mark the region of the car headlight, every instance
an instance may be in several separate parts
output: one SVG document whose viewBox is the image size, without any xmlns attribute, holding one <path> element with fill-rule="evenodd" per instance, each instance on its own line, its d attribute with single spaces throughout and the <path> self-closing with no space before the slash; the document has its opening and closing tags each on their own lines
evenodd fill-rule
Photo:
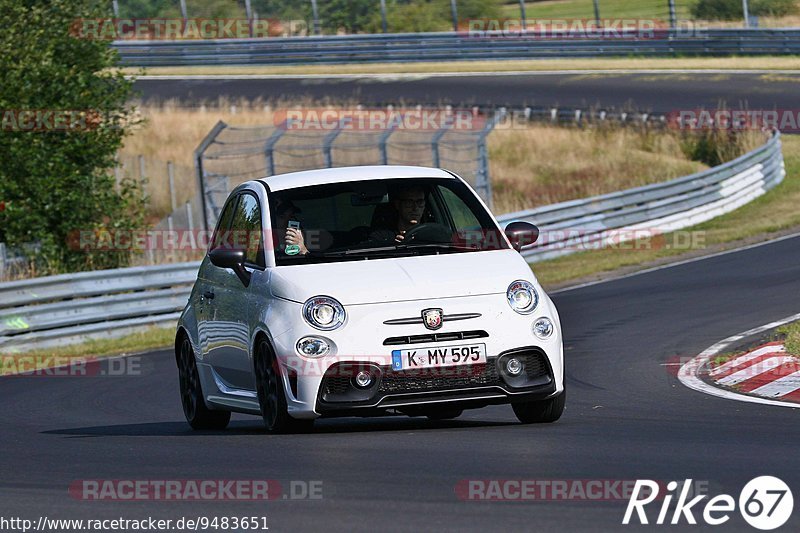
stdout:
<svg viewBox="0 0 800 533">
<path fill-rule="evenodd" d="M 326 296 L 315 296 L 306 301 L 303 307 L 303 315 L 306 321 L 314 328 L 327 331 L 337 329 L 344 323 L 346 316 L 343 306 L 336 299 Z"/>
<path fill-rule="evenodd" d="M 514 311 L 521 314 L 530 314 L 535 310 L 538 304 L 539 297 L 537 292 L 531 283 L 523 280 L 517 280 L 510 284 L 507 290 L 507 297 L 509 304 Z"/>
<path fill-rule="evenodd" d="M 553 334 L 554 328 L 552 321 L 545 317 L 541 317 L 535 321 L 532 327 L 533 333 L 538 337 L 543 340 L 548 338 Z"/>
<path fill-rule="evenodd" d="M 327 340 L 317 337 L 304 337 L 297 342 L 296 347 L 298 353 L 307 357 L 321 357 L 330 353 L 330 345 Z"/>
</svg>

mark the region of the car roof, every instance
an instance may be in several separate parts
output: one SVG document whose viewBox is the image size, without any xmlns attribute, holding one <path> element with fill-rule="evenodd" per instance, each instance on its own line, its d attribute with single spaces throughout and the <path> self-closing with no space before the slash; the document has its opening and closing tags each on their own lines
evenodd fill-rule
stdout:
<svg viewBox="0 0 800 533">
<path fill-rule="evenodd" d="M 329 168 L 297 172 L 266 177 L 259 180 L 268 185 L 271 191 L 276 191 L 307 186 L 334 183 L 380 179 L 421 178 L 441 178 L 456 179 L 453 175 L 445 170 L 427 167 L 409 166 L 381 165 L 383 166 L 361 166 Z"/>
</svg>

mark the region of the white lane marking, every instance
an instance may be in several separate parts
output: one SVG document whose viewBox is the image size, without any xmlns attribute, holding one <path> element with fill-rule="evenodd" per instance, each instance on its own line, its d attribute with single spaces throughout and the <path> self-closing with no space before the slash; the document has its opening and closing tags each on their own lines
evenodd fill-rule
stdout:
<svg viewBox="0 0 800 533">
<path fill-rule="evenodd" d="M 781 397 L 800 389 L 800 370 L 771 382 L 751 391 L 752 394 L 768 397 Z"/>
<path fill-rule="evenodd" d="M 556 294 L 596 285 L 620 280 L 653 272 L 709 259 L 748 250 L 794 238 L 800 237 L 800 232 L 770 240 L 745 246 L 685 260 L 641 270 L 620 276 L 611 278 L 593 281 L 563 288 L 555 291 L 549 292 L 549 294 Z M 535 263 L 533 263 L 534 271 L 535 273 Z"/>
<path fill-rule="evenodd" d="M 289 79 L 373 79 L 391 81 L 449 77 L 456 78 L 486 76 L 496 77 L 501 76 L 513 77 L 520 76 L 589 75 L 642 74 L 646 75 L 663 74 L 775 74 L 800 75 L 800 70 L 787 69 L 783 70 L 756 69 L 601 69 L 581 70 L 577 69 L 564 70 L 500 71 L 501 72 L 483 71 L 466 72 L 394 73 L 315 74 L 178 74 L 150 75 L 146 74 L 141 76 L 130 75 L 125 78 L 144 80 L 270 80 Z"/>
<path fill-rule="evenodd" d="M 772 353 L 779 355 L 786 351 L 784 346 L 766 346 L 730 360 L 725 363 L 720 365 L 709 372 L 709 376 L 713 377 L 735 367 L 740 366 L 760 356 Z"/>
<path fill-rule="evenodd" d="M 768 358 L 758 363 L 754 364 L 716 381 L 718 383 L 726 386 L 730 386 L 738 384 L 749 379 L 773 370 L 783 364 L 789 362 L 796 361 L 792 356 L 778 356 Z"/>
<path fill-rule="evenodd" d="M 746 402 L 795 408 L 800 408 L 800 404 L 773 400 L 740 394 L 725 390 L 709 385 L 697 377 L 697 372 L 705 366 L 709 361 L 713 357 L 728 347 L 746 338 L 800 319 L 800 313 L 766 324 L 727 338 L 713 345 L 683 365 L 678 373 L 678 379 L 686 386 L 696 391 L 719 397 Z"/>
</svg>

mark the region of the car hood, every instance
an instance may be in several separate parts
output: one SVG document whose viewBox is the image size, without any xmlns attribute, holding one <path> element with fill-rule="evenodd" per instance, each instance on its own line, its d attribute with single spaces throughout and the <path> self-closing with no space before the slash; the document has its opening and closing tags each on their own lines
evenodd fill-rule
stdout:
<svg viewBox="0 0 800 533">
<path fill-rule="evenodd" d="M 520 279 L 535 281 L 533 274 L 526 262 L 515 250 L 504 250 L 341 262 L 285 266 L 271 269 L 270 286 L 274 296 L 301 303 L 314 296 L 323 295 L 334 297 L 344 305 L 366 304 L 504 293 L 511 282 Z"/>
</svg>

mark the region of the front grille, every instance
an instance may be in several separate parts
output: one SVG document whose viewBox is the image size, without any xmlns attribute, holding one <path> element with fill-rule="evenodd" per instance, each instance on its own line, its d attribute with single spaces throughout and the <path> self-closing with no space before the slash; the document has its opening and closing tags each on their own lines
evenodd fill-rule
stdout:
<svg viewBox="0 0 800 533">
<path fill-rule="evenodd" d="M 549 371 L 548 366 L 543 353 L 535 352 L 517 356 L 523 361 L 526 374 L 529 379 L 533 379 L 548 375 Z"/>
<path fill-rule="evenodd" d="M 471 331 L 442 333 L 436 333 L 420 335 L 393 337 L 388 338 L 384 340 L 383 345 L 388 346 L 398 345 L 417 344 L 465 340 L 483 338 L 488 338 L 489 334 L 485 331 L 481 330 L 475 330 Z"/>
<path fill-rule="evenodd" d="M 330 376 L 325 378 L 324 389 L 325 395 L 334 395 L 345 394 L 350 387 L 351 378 L 344 376 Z"/>
<path fill-rule="evenodd" d="M 490 360 L 488 364 L 457 367 L 434 368 L 422 370 L 396 372 L 389 369 L 385 371 L 379 387 L 378 392 L 384 394 L 430 391 L 435 391 L 484 386 L 499 385 L 500 381 L 494 360 Z"/>
<path fill-rule="evenodd" d="M 498 357 L 491 357 L 486 364 L 443 367 L 397 371 L 388 366 L 377 367 L 364 363 L 337 363 L 327 370 L 320 391 L 320 401 L 332 404 L 342 402 L 347 403 L 370 402 L 377 404 L 382 398 L 392 395 L 435 392 L 445 392 L 458 389 L 469 389 L 495 386 L 517 390 L 550 384 L 552 379 L 549 363 L 543 351 L 535 346 L 505 352 Z M 366 389 L 355 387 L 351 378 L 361 369 L 370 369 L 377 381 Z M 504 369 L 507 359 L 515 357 L 523 362 L 524 372 L 516 376 L 510 376 Z"/>
</svg>

